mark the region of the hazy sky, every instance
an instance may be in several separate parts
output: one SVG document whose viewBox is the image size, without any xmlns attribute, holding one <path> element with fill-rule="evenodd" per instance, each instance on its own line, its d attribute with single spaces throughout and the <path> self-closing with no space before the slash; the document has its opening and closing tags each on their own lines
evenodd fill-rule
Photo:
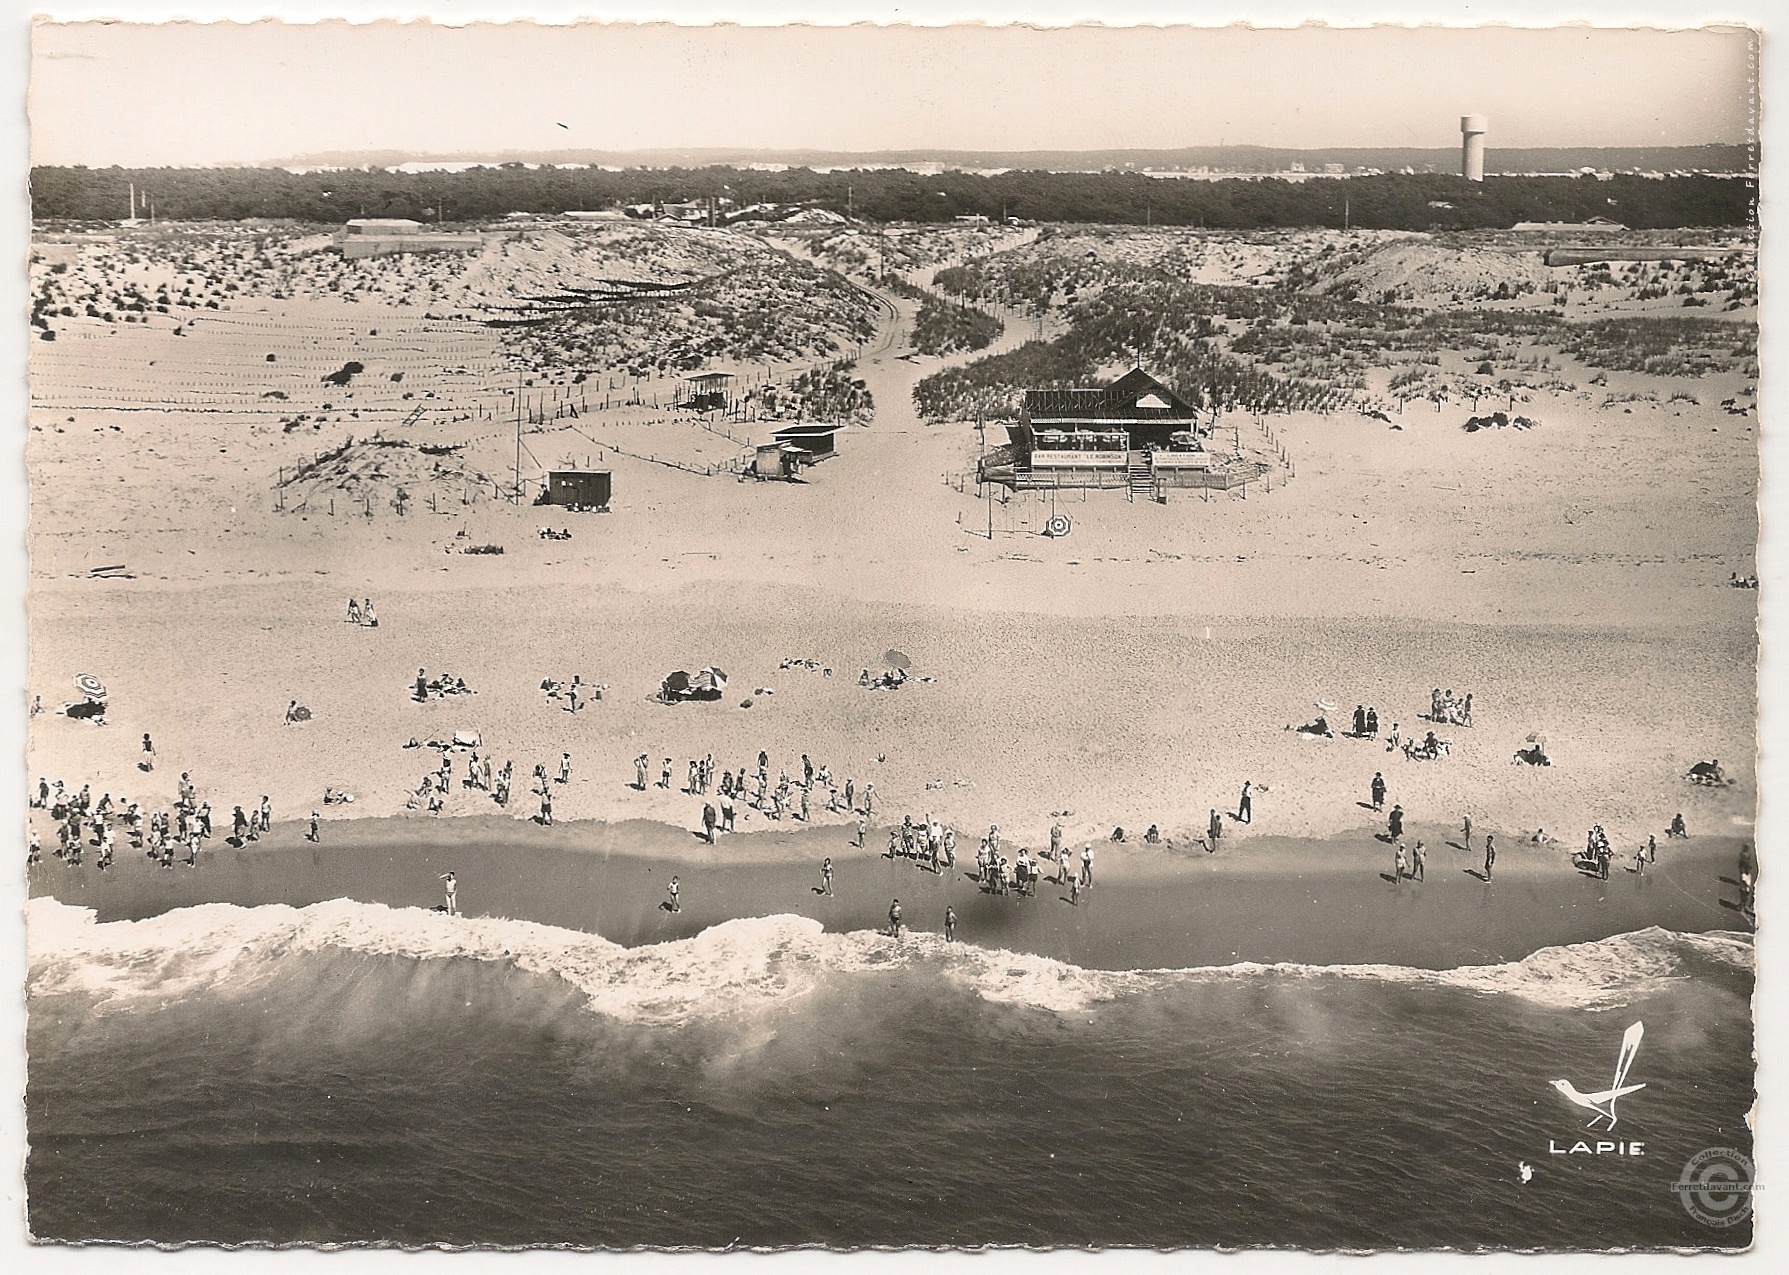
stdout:
<svg viewBox="0 0 1789 1275">
<path fill-rule="evenodd" d="M 33 163 L 137 166 L 253 162 L 323 151 L 393 149 L 422 154 L 577 148 L 722 147 L 1084 149 L 1250 143 L 1273 146 L 1455 146 L 1461 113 L 1490 116 L 1489 147 L 1685 144 L 1747 140 L 1754 108 L 1751 35 L 1740 30 L 1670 32 L 1599 29 L 1116 29 L 584 26 L 283 25 L 40 24 L 34 33 L 30 108 Z"/>
</svg>

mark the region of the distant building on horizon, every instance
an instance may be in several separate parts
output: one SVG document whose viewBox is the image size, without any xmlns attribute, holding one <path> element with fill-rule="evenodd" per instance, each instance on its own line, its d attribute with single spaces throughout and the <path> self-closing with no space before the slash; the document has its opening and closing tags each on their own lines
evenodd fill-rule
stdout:
<svg viewBox="0 0 1789 1275">
<path fill-rule="evenodd" d="M 441 251 L 479 251 L 483 245 L 483 236 L 475 232 L 455 233 L 428 230 L 418 220 L 398 218 L 358 218 L 349 220 L 334 239 L 344 258 L 354 259 L 408 252 Z"/>
</svg>

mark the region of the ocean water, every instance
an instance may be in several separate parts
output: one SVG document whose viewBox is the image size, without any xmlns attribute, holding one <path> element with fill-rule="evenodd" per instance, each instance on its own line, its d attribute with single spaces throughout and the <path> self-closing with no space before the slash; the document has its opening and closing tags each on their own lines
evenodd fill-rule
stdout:
<svg viewBox="0 0 1789 1275">
<path fill-rule="evenodd" d="M 1644 930 L 1500 965 L 1437 972 L 1393 967 L 1244 966 L 1135 972 L 1099 971 L 917 935 L 834 934 L 799 916 L 730 921 L 685 940 L 628 949 L 575 930 L 338 900 L 302 908 L 207 904 L 137 921 L 97 922 L 91 912 L 44 898 L 31 901 L 27 1190 L 32 1234 L 47 1240 L 645 1246 L 1068 1245 L 1536 1248 L 1746 1245 L 1751 1223 L 1715 1230 L 1693 1220 L 1671 1188 L 1690 1155 L 1716 1145 L 1750 1152 L 1752 947 L 1746 936 Z M 1646 1028 L 1614 1133 L 1594 1133 L 1548 1082 L 1568 1077 L 1583 1091 L 1606 1086 L 1624 1028 L 1638 1019 Z M 1643 1140 L 1643 1156 L 1549 1154 L 1579 1140 Z"/>
</svg>

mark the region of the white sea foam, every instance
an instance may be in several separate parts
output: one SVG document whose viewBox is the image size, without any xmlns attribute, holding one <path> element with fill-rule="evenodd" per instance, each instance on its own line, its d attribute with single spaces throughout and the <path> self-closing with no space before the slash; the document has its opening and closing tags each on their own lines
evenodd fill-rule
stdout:
<svg viewBox="0 0 1789 1275">
<path fill-rule="evenodd" d="M 444 914 L 340 899 L 307 906 L 205 904 L 137 921 L 97 922 L 92 911 L 37 897 L 28 906 L 28 947 L 32 995 L 82 993 L 104 1008 L 164 1002 L 205 993 L 242 994 L 274 976 L 295 956 L 330 951 L 421 960 L 456 958 L 507 963 L 535 974 L 558 977 L 582 991 L 592 1011 L 625 1022 L 660 1026 L 751 1013 L 810 995 L 828 978 L 922 966 L 957 988 L 984 1000 L 1070 1014 L 1107 1001 L 1177 984 L 1253 978 L 1360 979 L 1512 996 L 1551 1006 L 1595 1009 L 1631 1001 L 1686 976 L 1686 961 L 1696 959 L 1750 969 L 1752 941 L 1740 933 L 1682 934 L 1654 928 L 1585 943 L 1545 948 L 1515 962 L 1434 971 L 1393 965 L 1250 964 L 1143 971 L 1094 970 L 1036 955 L 943 942 L 936 934 L 914 934 L 897 941 L 876 932 L 825 933 L 817 920 L 786 915 L 728 921 L 685 939 L 628 949 L 596 935 L 523 921 Z"/>
</svg>

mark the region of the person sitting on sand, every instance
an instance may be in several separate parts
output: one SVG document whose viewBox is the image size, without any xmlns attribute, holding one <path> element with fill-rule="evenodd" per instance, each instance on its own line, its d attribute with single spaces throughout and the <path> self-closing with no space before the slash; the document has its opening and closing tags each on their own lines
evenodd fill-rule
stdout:
<svg viewBox="0 0 1789 1275">
<path fill-rule="evenodd" d="M 1147 830 L 1143 839 L 1146 844 L 1155 845 L 1160 843 L 1162 839 L 1158 825 L 1152 823 Z"/>
<path fill-rule="evenodd" d="M 1122 826 L 1115 826 L 1110 836 L 1110 840 L 1115 843 L 1123 843 L 1125 840 L 1125 832 Z"/>
<path fill-rule="evenodd" d="M 1683 814 L 1679 811 L 1674 816 L 1667 830 L 1667 838 L 1672 839 L 1685 839 L 1689 837 Z"/>
<path fill-rule="evenodd" d="M 356 599 L 351 596 L 347 602 L 347 622 L 358 625 L 361 621 L 361 615 L 359 605 Z"/>
<path fill-rule="evenodd" d="M 372 604 L 369 597 L 365 602 L 363 609 L 363 624 L 367 627 L 380 627 Z"/>
<path fill-rule="evenodd" d="M 1333 734 L 1325 716 L 1321 715 L 1313 721 L 1300 726 L 1286 728 L 1308 737 L 1318 737 L 1333 738 Z"/>
</svg>

